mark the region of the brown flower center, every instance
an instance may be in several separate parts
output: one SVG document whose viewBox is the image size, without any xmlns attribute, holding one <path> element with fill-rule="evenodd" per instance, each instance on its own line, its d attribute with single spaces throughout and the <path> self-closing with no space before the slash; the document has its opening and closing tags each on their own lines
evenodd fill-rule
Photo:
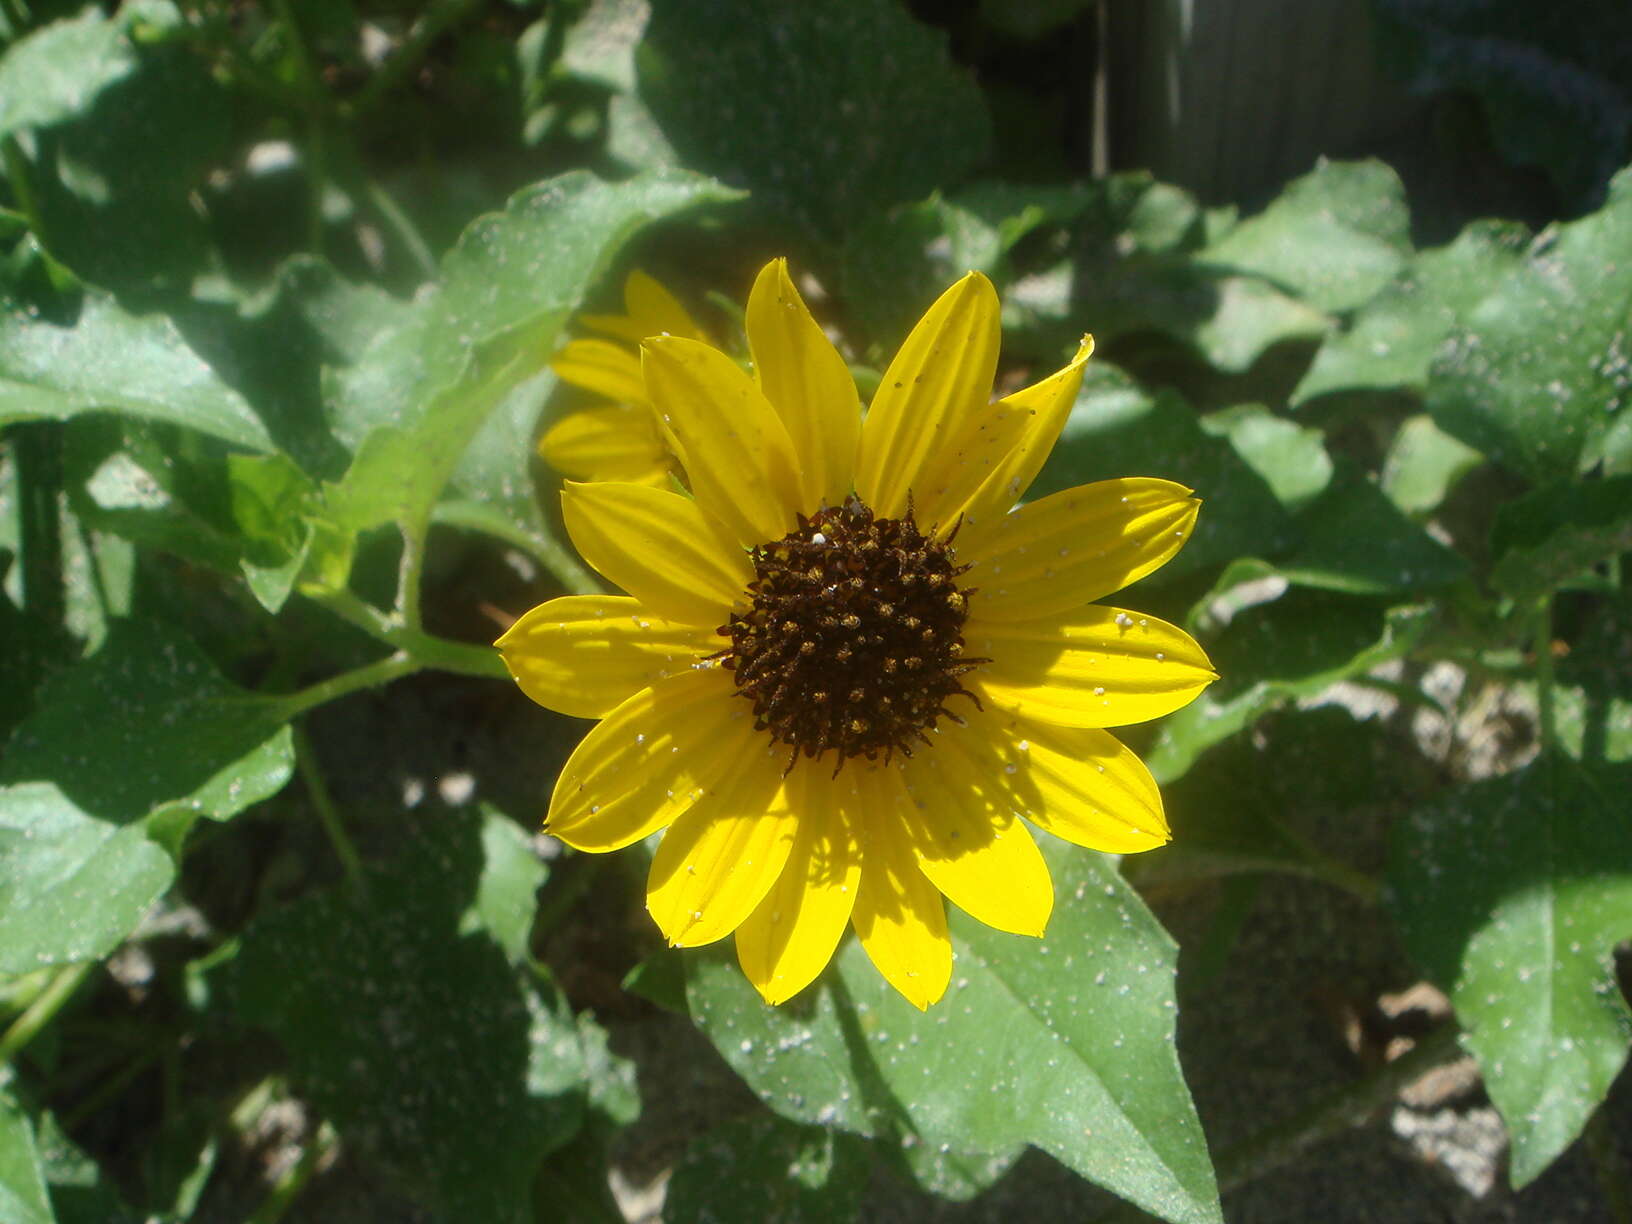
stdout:
<svg viewBox="0 0 1632 1224">
<path fill-rule="evenodd" d="M 848 758 L 910 753 L 913 739 L 931 743 L 926 733 L 942 715 L 960 721 L 944 704 L 954 694 L 978 701 L 959 679 L 987 659 L 964 657 L 962 632 L 971 591 L 960 589 L 954 580 L 970 567 L 957 565 L 951 544 L 921 534 L 910 511 L 900 519 L 879 518 L 854 495 L 843 506 L 825 508 L 808 518 L 801 514 L 796 531 L 752 551 L 756 577 L 750 585 L 751 606 L 717 630 L 732 641 L 718 656 L 734 674 L 738 693 L 752 702 L 757 727 L 793 749 L 789 769 L 800 754 L 814 758 L 834 748 L 840 768 Z"/>
</svg>

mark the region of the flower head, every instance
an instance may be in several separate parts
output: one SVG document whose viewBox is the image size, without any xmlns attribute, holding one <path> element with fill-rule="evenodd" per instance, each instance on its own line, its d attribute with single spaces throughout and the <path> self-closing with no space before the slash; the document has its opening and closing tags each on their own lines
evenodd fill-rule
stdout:
<svg viewBox="0 0 1632 1224">
<path fill-rule="evenodd" d="M 568 714 L 600 719 L 561 770 L 547 828 L 578 849 L 609 852 L 665 829 L 648 877 L 648 909 L 672 945 L 704 945 L 734 932 L 742 970 L 769 1003 L 786 1000 L 819 975 L 849 923 L 880 973 L 920 1009 L 944 994 L 952 967 L 943 896 L 992 927 L 1042 934 L 1054 901 L 1048 869 L 1025 822 L 1102 852 L 1139 852 L 1169 840 L 1159 793 L 1141 761 L 1103 728 L 1149 720 L 1189 703 L 1215 676 L 1201 648 L 1179 627 L 1093 602 L 1163 565 L 1190 535 L 1198 505 L 1183 486 L 1153 478 L 1112 480 L 1063 491 L 1014 509 L 1062 428 L 1093 345 L 1087 337 L 1065 369 L 992 404 L 999 334 L 997 296 L 986 278 L 971 272 L 934 303 L 889 366 L 864 420 L 849 369 L 813 320 L 779 259 L 760 273 L 746 307 L 753 376 L 707 344 L 672 335 L 642 341 L 642 376 L 658 425 L 687 478 L 692 496 L 632 483 L 569 484 L 563 495 L 565 524 L 586 561 L 630 596 L 561 597 L 526 613 L 498 643 L 517 682 L 535 701 Z"/>
<path fill-rule="evenodd" d="M 665 486 L 674 465 L 654 418 L 641 373 L 639 346 L 645 337 L 664 335 L 705 342 L 707 336 L 673 294 L 649 275 L 637 269 L 630 272 L 624 286 L 625 313 L 620 315 L 582 315 L 579 323 L 602 336 L 575 339 L 564 346 L 551 363 L 556 375 L 564 382 L 604 398 L 606 402 L 566 413 L 545 432 L 539 443 L 540 454 L 554 469 L 577 479 L 625 481 Z"/>
</svg>

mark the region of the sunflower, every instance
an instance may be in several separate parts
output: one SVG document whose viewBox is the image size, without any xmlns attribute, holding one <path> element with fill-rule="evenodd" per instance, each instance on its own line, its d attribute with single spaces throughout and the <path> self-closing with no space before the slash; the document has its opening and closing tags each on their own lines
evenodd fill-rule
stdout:
<svg viewBox="0 0 1632 1224">
<path fill-rule="evenodd" d="M 863 419 L 853 379 L 777 259 L 757 277 L 746 312 L 753 376 L 708 344 L 672 335 L 642 341 L 642 378 L 665 440 L 686 475 L 692 496 L 631 482 L 568 483 L 563 493 L 564 522 L 586 561 L 630 596 L 559 597 L 526 613 L 497 643 L 522 690 L 548 708 L 598 721 L 561 769 L 546 828 L 580 851 L 614 851 L 665 829 L 649 871 L 647 908 L 671 945 L 702 946 L 734 932 L 741 969 L 768 1003 L 782 1002 L 816 979 L 849 924 L 881 975 L 920 1009 L 945 993 L 953 958 L 943 898 L 1002 931 L 1041 936 L 1053 905 L 1051 877 L 1026 822 L 1076 844 L 1118 854 L 1146 850 L 1169 840 L 1158 789 L 1140 760 L 1103 728 L 1146 721 L 1185 705 L 1216 677 L 1204 652 L 1183 630 L 1150 616 L 1091 603 L 1163 565 L 1189 537 L 1199 504 L 1182 485 L 1149 477 L 1105 481 L 1054 493 L 1013 510 L 1057 437 L 1079 387 L 1090 338 L 1062 371 L 994 403 L 988 400 L 999 344 L 998 299 L 989 281 L 973 272 L 944 292 L 903 343 Z"/>
<path fill-rule="evenodd" d="M 604 398 L 607 402 L 565 413 L 539 440 L 539 455 L 557 471 L 577 479 L 623 481 L 666 486 L 674 466 L 651 409 L 642 377 L 639 345 L 645 337 L 663 335 L 707 343 L 708 337 L 676 297 L 651 275 L 637 269 L 630 272 L 624 286 L 625 314 L 580 316 L 579 323 L 603 336 L 576 339 L 563 346 L 551 364 L 561 381 Z"/>
</svg>

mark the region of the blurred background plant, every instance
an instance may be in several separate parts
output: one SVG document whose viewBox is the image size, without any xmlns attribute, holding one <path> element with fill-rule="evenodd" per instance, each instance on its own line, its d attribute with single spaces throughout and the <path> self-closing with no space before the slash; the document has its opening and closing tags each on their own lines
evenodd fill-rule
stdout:
<svg viewBox="0 0 1632 1224">
<path fill-rule="evenodd" d="M 1623 556 L 1632 546 L 1632 173 L 1632 17 L 1624 5 L 1352 0 L 835 0 L 819 5 L 721 0 L 140 0 L 106 5 L 0 2 L 0 735 L 0 1218 L 22 1222 L 376 1220 L 698 1219 L 997 1219 L 1020 1212 L 1174 1220 L 1632 1220 L 1627 939 L 1632 938 L 1632 614 Z M 512 689 L 487 642 L 547 595 L 597 589 L 561 534 L 539 434 L 594 398 L 557 383 L 549 362 L 580 308 L 617 314 L 631 268 L 657 275 L 715 336 L 730 337 L 754 269 L 787 253 L 867 390 L 905 328 L 957 273 L 978 267 L 1004 294 L 1006 378 L 1057 366 L 1083 329 L 1101 344 L 1065 436 L 1033 493 L 1121 474 L 1181 479 L 1206 499 L 1197 536 L 1139 600 L 1200 636 L 1225 678 L 1189 710 L 1133 738 L 1166 786 L 1174 845 L 1125 864 L 1085 853 L 1054 860 L 1062 905 L 1041 944 L 954 923 L 959 959 L 949 998 L 922 1018 L 881 989 L 851 946 L 806 998 L 765 1010 L 722 954 L 661 949 L 628 861 L 568 855 L 536 830 L 555 771 L 587 724 L 545 713 Z"/>
</svg>

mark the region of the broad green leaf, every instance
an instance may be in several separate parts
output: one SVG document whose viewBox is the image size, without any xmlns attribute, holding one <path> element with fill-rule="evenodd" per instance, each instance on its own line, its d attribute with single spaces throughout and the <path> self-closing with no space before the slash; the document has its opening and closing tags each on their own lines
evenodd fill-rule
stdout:
<svg viewBox="0 0 1632 1224">
<path fill-rule="evenodd" d="M 1584 761 L 1632 761 L 1632 653 L 1626 646 L 1632 639 L 1632 592 L 1624 589 L 1599 601 L 1571 642 L 1570 654 L 1558 662 L 1555 715 L 1561 749 Z"/>
<path fill-rule="evenodd" d="M 0 297 L 0 425 L 22 420 L 65 419 L 86 412 L 105 411 L 185 426 L 252 450 L 271 450 L 271 439 L 250 406 L 197 355 L 167 317 L 132 315 L 106 296 L 87 291 L 72 327 L 44 320 L 19 303 Z"/>
<path fill-rule="evenodd" d="M 1322 492 L 1332 479 L 1333 467 L 1322 433 L 1277 416 L 1261 405 L 1241 405 L 1204 416 L 1199 423 L 1207 433 L 1228 439 L 1238 454 L 1263 478 L 1279 501 L 1294 511 Z"/>
<path fill-rule="evenodd" d="M 317 509 L 317 489 L 289 457 L 280 452 L 269 456 L 232 455 L 228 459 L 228 477 L 232 516 L 242 537 L 239 565 L 253 594 L 267 611 L 276 614 L 286 602 L 305 563 L 313 527 L 307 520 Z"/>
<path fill-rule="evenodd" d="M 49 126 L 74 117 L 86 110 L 100 92 L 130 75 L 138 60 L 129 33 L 135 23 L 163 27 L 179 20 L 174 6 L 161 0 L 141 0 L 123 5 L 117 18 L 107 19 L 92 7 L 77 17 L 51 23 L 16 41 L 0 59 L 0 137 L 23 128 Z"/>
<path fill-rule="evenodd" d="M 482 217 L 470 226 L 445 261 L 443 286 L 419 304 L 403 325 L 380 333 L 359 362 L 330 379 L 332 424 L 338 437 L 359 450 L 345 478 L 330 490 L 331 514 L 353 532 L 394 520 L 421 531 L 431 507 L 489 414 L 524 382 L 544 372 L 560 329 L 625 243 L 642 228 L 685 209 L 733 198 L 733 194 L 709 180 L 680 171 L 661 171 L 610 185 L 579 171 L 529 187 L 512 198 L 505 212 Z"/>
<path fill-rule="evenodd" d="M 1472 94 L 1483 103 L 1485 114 L 1477 129 L 1513 166 L 1543 168 L 1565 198 L 1565 212 L 1591 206 L 1607 178 L 1627 162 L 1632 121 L 1632 88 L 1628 87 L 1632 15 L 1620 0 L 1579 0 L 1566 8 L 1502 4 L 1421 3 L 1416 0 L 1375 0 L 1379 44 L 1395 66 L 1395 74 L 1421 92 Z"/>
<path fill-rule="evenodd" d="M 519 825 L 484 804 L 480 832 L 484 866 L 477 884 L 476 896 L 461 923 L 461 934 L 484 929 L 504 951 L 512 963 L 522 964 L 529 954 L 529 943 L 537 905 L 537 895 L 549 873 Z"/>
<path fill-rule="evenodd" d="M 479 924 L 493 911 L 482 899 L 487 876 L 512 877 L 514 849 L 502 839 L 483 835 L 485 822 L 448 816 L 401 827 L 395 860 L 368 868 L 361 888 L 313 892 L 283 908 L 264 912 L 245 930 L 239 955 L 220 970 L 243 1020 L 271 1031 L 289 1056 L 291 1075 L 305 1098 L 335 1123 L 345 1141 L 431 1201 L 445 1218 L 503 1222 L 529 1220 L 529 1185 L 542 1156 L 569 1140 L 581 1125 L 585 1107 L 585 1068 L 579 1033 L 567 1008 L 526 967 L 513 964 L 502 942 L 515 933 L 506 903 L 498 934 Z"/>
<path fill-rule="evenodd" d="M 184 294 L 200 274 L 215 270 L 210 231 L 200 204 L 211 173 L 230 157 L 234 97 L 213 74 L 206 58 L 177 39 L 139 39 L 129 74 L 87 99 L 78 114 L 35 136 L 37 205 L 46 246 L 82 279 L 126 296 L 150 297 L 158 286 Z M 113 19 L 127 28 L 132 21 Z"/>
<path fill-rule="evenodd" d="M 90 1157 L 63 1133 L 55 1117 L 49 1113 L 41 1115 L 37 1133 L 37 1142 L 57 1224 L 152 1224 L 151 1217 L 134 1211 L 123 1201 L 117 1183 Z"/>
<path fill-rule="evenodd" d="M 170 858 L 136 825 L 118 825 L 87 813 L 49 782 L 30 782 L 0 787 L 0 972 L 22 973 L 42 966 L 101 959 L 119 945 L 171 882 L 176 871 Z"/>
<path fill-rule="evenodd" d="M 96 655 L 50 680 L 42 689 L 35 712 L 16 729 L 0 765 L 0 782 L 44 781 L 56 784 L 74 803 L 98 819 L 122 824 L 141 819 L 162 806 L 179 802 L 206 818 L 224 819 L 276 793 L 287 782 L 294 764 L 284 702 L 255 695 L 226 682 L 193 642 L 167 623 L 121 620 Z"/>
<path fill-rule="evenodd" d="M 1277 568 L 1289 581 L 1308 586 L 1366 595 L 1403 594 L 1436 589 L 1457 581 L 1467 570 L 1467 562 L 1406 517 L 1369 479 L 1345 462 L 1326 491 L 1299 514 L 1297 522 L 1303 540 Z"/>
<path fill-rule="evenodd" d="M 1626 766 L 1583 767 L 1563 757 L 1544 757 L 1517 773 L 1464 786 L 1399 823 L 1389 875 L 1389 901 L 1410 950 L 1437 983 L 1448 989 L 1464 1030 L 1464 1044 L 1478 1060 L 1490 1095 L 1502 1114 L 1512 1140 L 1512 1181 L 1518 1187 L 1533 1181 L 1577 1136 L 1628 1058 L 1632 1017 L 1616 983 L 1612 949 L 1632 933 L 1632 826 L 1626 818 L 1632 775 Z"/>
<path fill-rule="evenodd" d="M 883 981 L 857 943 L 847 942 L 820 988 L 780 1009 L 763 1005 L 728 953 L 705 952 L 688 957 L 688 994 L 695 1019 L 727 1060 L 771 1108 L 789 1119 L 932 1145 L 1000 1152 L 1026 1142 L 1042 1148 L 1081 1176 L 1172 1222 L 1221 1219 L 1204 1141 L 1173 1047 L 1175 945 L 1104 857 L 1048 842 L 1057 903 L 1045 940 L 1006 935 L 952 914 L 956 963 L 948 996 L 922 1014 Z"/>
<path fill-rule="evenodd" d="M 1499 507 L 1491 539 L 1491 555 L 1496 559 L 1491 578 L 1497 589 L 1519 601 L 1528 602 L 1579 579 L 1610 559 L 1632 550 L 1632 474 L 1597 480 L 1555 482 Z"/>
<path fill-rule="evenodd" d="M 1417 253 L 1403 270 L 1358 311 L 1347 328 L 1328 336 L 1290 398 L 1294 407 L 1326 394 L 1349 391 L 1402 389 L 1420 393 L 1425 389 L 1433 357 L 1447 335 L 1521 261 L 1530 232 L 1517 222 L 1482 220 L 1470 223 L 1450 245 Z"/>
<path fill-rule="evenodd" d="M 1428 408 L 1443 430 L 1534 482 L 1572 477 L 1602 461 L 1610 472 L 1632 471 L 1632 439 L 1628 439 L 1627 403 L 1632 387 L 1632 344 L 1627 335 L 1627 313 L 1632 300 L 1632 262 L 1618 256 L 1632 247 L 1632 171 L 1628 170 L 1612 181 L 1608 199 L 1601 211 L 1539 234 L 1526 260 L 1512 271 L 1465 317 L 1437 355 L 1428 384 Z"/>
<path fill-rule="evenodd" d="M 1414 517 L 1424 516 L 1437 509 L 1457 482 L 1482 462 L 1480 454 L 1440 430 L 1429 415 L 1412 416 L 1402 423 L 1390 445 L 1380 477 L 1380 485 L 1384 492 L 1403 512 Z"/>
<path fill-rule="evenodd" d="M 1291 547 L 1296 539 L 1290 518 L 1263 477 L 1223 438 L 1212 436 L 1178 394 L 1164 390 L 1152 398 L 1109 363 L 1090 363 L 1079 395 L 1060 438 L 1029 494 L 1032 498 L 1089 481 L 1130 476 L 1158 477 L 1178 481 L 1194 489 L 1204 503 L 1194 533 L 1180 554 L 1159 571 L 1161 581 L 1227 562 L 1244 554 L 1272 556 Z"/>
<path fill-rule="evenodd" d="M 1409 221 L 1403 187 L 1392 170 L 1378 161 L 1326 162 L 1293 183 L 1261 213 L 1243 222 L 1197 255 L 1197 260 L 1261 276 L 1284 287 L 1320 309 L 1333 312 L 1354 309 L 1369 299 L 1402 269 L 1410 252 Z"/>
<path fill-rule="evenodd" d="M 817 1224 L 856 1217 L 872 1166 L 866 1143 L 852 1135 L 813 1126 L 796 1126 L 769 1113 L 725 1123 L 693 1140 L 674 1169 L 665 1194 L 663 1217 L 667 1224 L 759 1224 L 764 1221 Z"/>
<path fill-rule="evenodd" d="M 5 1081 L 0 1081 L 0 1217 L 15 1224 L 56 1224 L 44 1180 L 32 1125 L 27 1113 L 5 1085 Z"/>
<path fill-rule="evenodd" d="M 1221 666 L 1223 679 L 1189 705 L 1160 721 L 1153 746 L 1142 754 L 1153 774 L 1163 785 L 1182 777 L 1204 751 L 1247 728 L 1272 709 L 1321 693 L 1335 683 L 1361 675 L 1412 650 L 1433 622 L 1431 613 L 1407 609 L 1388 612 L 1374 638 L 1363 642 L 1361 628 L 1375 623 L 1366 604 L 1318 591 L 1300 596 L 1288 595 L 1285 609 L 1276 603 L 1234 614 L 1243 623 L 1231 640 L 1230 650 L 1245 663 L 1239 675 Z M 1260 563 L 1244 562 L 1228 571 L 1216 589 L 1226 595 L 1237 581 L 1279 578 L 1278 570 Z M 1339 642 L 1325 641 L 1319 617 L 1338 608 Z M 1259 657 L 1246 648 L 1254 636 L 1272 641 L 1274 649 Z M 1281 629 L 1289 634 L 1285 644 L 1273 640 Z M 1342 647 L 1359 649 L 1344 658 Z"/>
<path fill-rule="evenodd" d="M 884 208 L 954 184 L 984 159 L 990 139 L 990 123 L 978 85 L 947 53 L 945 34 L 915 22 L 895 0 L 841 0 L 815 5 L 765 5 L 749 0 L 718 0 L 708 4 L 656 4 L 637 61 L 640 94 L 685 164 L 747 188 L 771 217 L 789 219 L 817 240 L 838 241 L 866 217 Z"/>
</svg>

